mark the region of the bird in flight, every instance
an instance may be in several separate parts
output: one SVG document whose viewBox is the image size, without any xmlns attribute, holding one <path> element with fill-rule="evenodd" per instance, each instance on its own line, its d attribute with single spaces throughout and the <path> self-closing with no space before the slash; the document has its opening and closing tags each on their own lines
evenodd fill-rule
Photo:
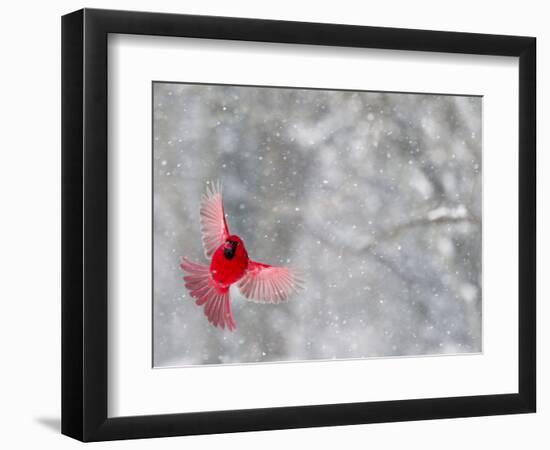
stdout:
<svg viewBox="0 0 550 450">
<path fill-rule="evenodd" d="M 204 306 L 204 314 L 215 327 L 226 328 L 233 332 L 236 327 L 230 304 L 230 286 L 236 283 L 242 295 L 247 299 L 258 303 L 275 304 L 288 300 L 290 296 L 303 288 L 302 282 L 295 272 L 286 267 L 279 267 L 261 263 L 249 259 L 243 240 L 239 236 L 230 234 L 227 225 L 223 205 L 221 185 L 217 183 L 209 183 L 201 201 L 200 212 L 200 225 L 205 256 L 211 262 L 207 265 L 198 264 L 182 256 L 180 267 L 185 275 L 183 279 L 186 287 L 198 306 Z"/>
</svg>

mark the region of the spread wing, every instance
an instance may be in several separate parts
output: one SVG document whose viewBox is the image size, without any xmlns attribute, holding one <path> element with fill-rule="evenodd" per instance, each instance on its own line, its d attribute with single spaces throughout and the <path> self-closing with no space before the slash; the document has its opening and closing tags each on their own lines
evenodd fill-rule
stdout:
<svg viewBox="0 0 550 450">
<path fill-rule="evenodd" d="M 210 259 L 215 250 L 226 241 L 229 235 L 224 213 L 222 198 L 221 184 L 218 182 L 216 183 L 209 183 L 205 193 L 202 197 L 200 211 L 200 222 L 203 245 L 206 257 Z"/>
<path fill-rule="evenodd" d="M 255 262 L 250 259 L 246 273 L 238 283 L 239 290 L 246 299 L 260 303 L 279 303 L 288 300 L 291 295 L 303 289 L 303 283 L 296 273 L 290 269 L 285 267 L 277 267 Z"/>
</svg>

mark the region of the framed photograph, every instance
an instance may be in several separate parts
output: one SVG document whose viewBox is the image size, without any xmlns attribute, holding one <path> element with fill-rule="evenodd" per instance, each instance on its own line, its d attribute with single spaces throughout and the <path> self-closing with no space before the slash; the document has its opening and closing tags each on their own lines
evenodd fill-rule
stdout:
<svg viewBox="0 0 550 450">
<path fill-rule="evenodd" d="M 92 441 L 535 412 L 536 398 L 536 38 L 309 23 L 84 9 L 62 17 L 62 238 L 62 433 L 83 441 Z"/>
</svg>

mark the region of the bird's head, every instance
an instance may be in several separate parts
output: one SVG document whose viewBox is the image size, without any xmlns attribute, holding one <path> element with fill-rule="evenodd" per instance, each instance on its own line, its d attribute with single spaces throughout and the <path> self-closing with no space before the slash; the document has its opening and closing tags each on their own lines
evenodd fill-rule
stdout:
<svg viewBox="0 0 550 450">
<path fill-rule="evenodd" d="M 229 260 L 233 258 L 236 255 L 240 257 L 246 255 L 246 252 L 243 241 L 236 235 L 230 235 L 227 239 L 223 245 L 223 249 L 224 257 Z"/>
</svg>

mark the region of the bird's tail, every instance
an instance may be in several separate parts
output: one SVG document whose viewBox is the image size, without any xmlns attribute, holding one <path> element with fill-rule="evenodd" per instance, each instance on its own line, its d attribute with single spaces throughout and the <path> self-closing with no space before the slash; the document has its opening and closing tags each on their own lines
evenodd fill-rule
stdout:
<svg viewBox="0 0 550 450">
<path fill-rule="evenodd" d="M 231 308 L 229 291 L 229 287 L 221 287 L 212 279 L 208 266 L 195 263 L 182 256 L 180 266 L 185 275 L 183 278 L 187 289 L 192 297 L 195 298 L 195 303 L 200 306 L 204 305 L 204 312 L 208 319 L 214 326 L 223 328 L 227 327 L 230 331 L 234 331 L 236 328 Z"/>
</svg>

